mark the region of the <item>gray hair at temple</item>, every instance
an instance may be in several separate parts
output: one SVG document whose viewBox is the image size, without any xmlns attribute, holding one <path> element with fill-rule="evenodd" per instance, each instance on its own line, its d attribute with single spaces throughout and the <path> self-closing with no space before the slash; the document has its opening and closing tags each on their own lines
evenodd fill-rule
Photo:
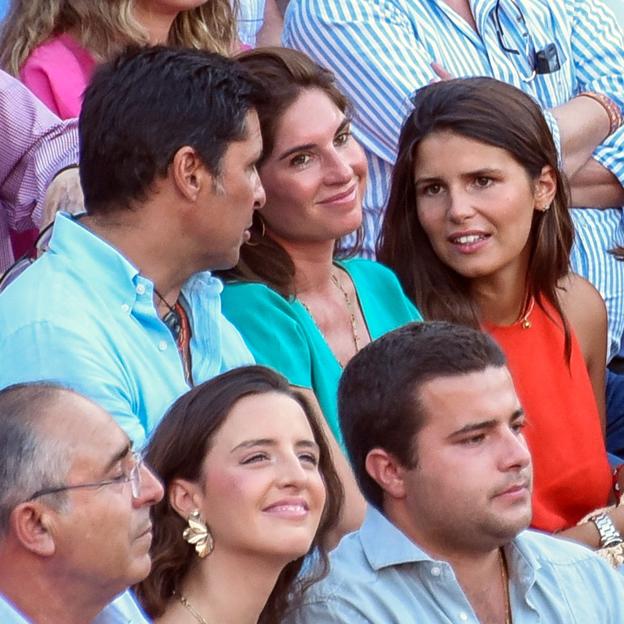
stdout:
<svg viewBox="0 0 624 624">
<path fill-rule="evenodd" d="M 71 460 L 64 441 L 45 434 L 41 426 L 50 410 L 62 395 L 74 392 L 64 387 L 50 382 L 33 382 L 13 385 L 0 391 L 0 478 L 0 539 L 7 533 L 11 512 L 18 504 L 27 500 L 38 490 L 56 485 L 63 482 L 69 470 Z M 67 500 L 66 493 L 62 492 L 46 496 L 46 503 L 58 510 L 62 509 Z"/>
</svg>

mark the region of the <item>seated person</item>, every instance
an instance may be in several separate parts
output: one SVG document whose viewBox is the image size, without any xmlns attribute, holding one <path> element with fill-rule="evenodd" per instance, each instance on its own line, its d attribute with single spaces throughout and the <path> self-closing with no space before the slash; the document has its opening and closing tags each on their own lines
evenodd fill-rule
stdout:
<svg viewBox="0 0 624 624">
<path fill-rule="evenodd" d="M 305 593 L 303 605 L 287 619 L 288 624 L 442 622 L 518 622 L 620 624 L 624 619 L 624 578 L 591 551 L 573 542 L 526 530 L 531 518 L 532 463 L 523 433 L 526 418 L 501 351 L 490 337 L 471 328 L 438 322 L 414 324 L 395 330 L 364 348 L 346 367 L 339 389 L 339 414 L 345 441 L 360 486 L 371 506 L 361 529 L 344 538 L 330 558 L 330 575 Z"/>
<path fill-rule="evenodd" d="M 302 588 L 296 578 L 309 551 L 315 550 L 314 563 L 307 566 L 308 571 L 317 567 L 320 575 L 327 570 L 325 548 L 329 530 L 337 525 L 342 499 L 341 485 L 333 466 L 327 441 L 305 396 L 291 389 L 286 379 L 267 368 L 256 366 L 235 369 L 195 388 L 177 400 L 156 429 L 147 448 L 146 461 L 161 475 L 166 488 L 166 498 L 153 510 L 154 538 L 151 550 L 154 562 L 151 574 L 137 589 L 142 604 L 157 624 L 181 624 L 199 622 L 279 622 Z"/>
<path fill-rule="evenodd" d="M 109 60 L 124 48 L 131 45 L 160 44 L 200 49 L 229 54 L 236 46 L 236 24 L 229 0 L 168 0 L 157 2 L 150 0 L 136 0 L 130 3 L 118 0 L 86 2 L 73 0 L 12 0 L 11 13 L 3 25 L 0 63 L 5 70 L 21 79 L 53 112 L 63 119 L 79 116 L 84 93 L 97 62 Z"/>
<path fill-rule="evenodd" d="M 79 221 L 59 213 L 48 251 L 0 294 L 0 354 L 12 365 L 0 367 L 0 387 L 31 380 L 52 379 L 76 389 L 106 408 L 139 447 L 155 426 L 168 406 L 191 386 L 231 368 L 254 361 L 237 331 L 220 313 L 221 283 L 206 271 L 234 266 L 255 209 L 264 204 L 264 192 L 254 169 L 263 147 L 254 105 L 260 88 L 237 63 L 215 54 L 157 47 L 131 51 L 99 69 L 88 89 L 80 119 L 80 172 L 88 215 Z"/>
<path fill-rule="evenodd" d="M 586 514 L 609 503 L 613 484 L 604 443 L 605 366 L 607 323 L 604 303 L 597 291 L 581 277 L 570 272 L 569 260 L 573 234 L 566 187 L 558 167 L 556 150 L 541 110 L 530 97 L 514 87 L 487 77 L 443 81 L 420 90 L 414 100 L 414 110 L 404 125 L 378 257 L 396 271 L 406 291 L 428 320 L 446 320 L 485 329 L 498 341 L 506 355 L 521 400 L 529 419 L 526 434 L 535 467 L 532 526 L 548 532 L 570 529 Z"/>
<path fill-rule="evenodd" d="M 159 481 L 132 450 L 128 437 L 101 408 L 74 392 L 48 383 L 17 384 L 0 391 L 0 594 L 0 621 L 4 624 L 119 624 L 147 624 L 129 592 L 116 597 L 149 573 L 151 533 L 150 507 L 162 499 L 163 489 Z"/>
<path fill-rule="evenodd" d="M 271 366 L 286 376 L 293 385 L 307 390 L 314 403 L 318 402 L 334 442 L 343 443 L 336 412 L 337 385 L 344 364 L 369 341 L 405 323 L 420 319 L 419 313 L 403 293 L 394 274 L 378 263 L 361 259 L 344 259 L 337 240 L 361 227 L 361 203 L 368 171 L 362 149 L 351 135 L 346 100 L 335 86 L 333 76 L 296 51 L 279 48 L 263 48 L 239 55 L 238 60 L 267 87 L 268 97 L 257 107 L 265 149 L 258 170 L 268 198 L 261 215 L 255 214 L 250 241 L 241 248 L 241 260 L 234 270 L 225 273 L 226 283 L 222 299 L 224 315 L 238 328 L 258 363 Z M 356 509 L 357 488 L 349 486 L 348 467 L 336 446 L 335 457 L 347 491 L 346 509 L 353 514 L 351 529 L 359 525 L 363 508 Z"/>
</svg>

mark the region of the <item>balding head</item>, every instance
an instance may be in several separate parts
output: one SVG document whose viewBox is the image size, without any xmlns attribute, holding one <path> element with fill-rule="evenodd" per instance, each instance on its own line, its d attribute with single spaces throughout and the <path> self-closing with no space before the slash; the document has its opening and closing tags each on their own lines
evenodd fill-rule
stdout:
<svg viewBox="0 0 624 624">
<path fill-rule="evenodd" d="M 18 503 L 27 499 L 36 491 L 63 482 L 71 463 L 63 430 L 70 424 L 67 417 L 70 405 L 75 409 L 77 403 L 92 406 L 91 402 L 71 390 L 49 382 L 34 382 L 14 385 L 0 391 L 0 488 L 0 538 L 6 533 L 11 511 Z M 61 508 L 65 500 L 64 493 L 50 497 L 49 505 Z"/>
</svg>

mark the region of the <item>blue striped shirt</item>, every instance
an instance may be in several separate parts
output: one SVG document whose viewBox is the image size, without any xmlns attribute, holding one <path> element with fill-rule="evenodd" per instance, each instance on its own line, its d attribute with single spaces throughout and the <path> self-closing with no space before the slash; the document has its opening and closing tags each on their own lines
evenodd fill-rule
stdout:
<svg viewBox="0 0 624 624">
<path fill-rule="evenodd" d="M 257 34 L 263 25 L 265 4 L 265 0 L 240 0 L 238 17 L 237 15 L 239 37 L 241 42 L 255 48 Z"/>
<path fill-rule="evenodd" d="M 410 98 L 417 89 L 437 78 L 430 65 L 435 60 L 455 77 L 487 75 L 512 84 L 535 97 L 545 110 L 563 104 L 582 91 L 597 91 L 608 95 L 624 109 L 624 37 L 610 10 L 599 0 L 518 0 L 534 49 L 539 50 L 556 41 L 562 67 L 558 72 L 539 75 L 529 83 L 522 79 L 530 73 L 523 36 L 524 28 L 518 20 L 518 11 L 509 0 L 502 0 L 500 15 L 506 45 L 523 52 L 517 55 L 506 53 L 499 44 L 493 12 L 497 0 L 470 0 L 478 33 L 442 0 L 292 0 L 285 18 L 284 44 L 303 51 L 334 72 L 341 87 L 350 98 L 354 107 L 353 132 L 366 150 L 369 166 L 369 184 L 364 204 L 366 236 L 365 255 L 372 255 L 385 204 L 402 121 L 410 109 Z M 574 269 L 594 283 L 606 300 L 609 315 L 611 356 L 617 352 L 624 329 L 624 266 L 606 252 L 616 244 L 624 244 L 621 223 L 621 210 L 574 209 L 573 213 L 577 231 L 577 240 L 572 259 Z M 596 149 L 593 157 L 624 183 L 624 130 L 623 126 Z M 547 114 L 556 142 L 558 135 L 555 119 Z"/>
</svg>

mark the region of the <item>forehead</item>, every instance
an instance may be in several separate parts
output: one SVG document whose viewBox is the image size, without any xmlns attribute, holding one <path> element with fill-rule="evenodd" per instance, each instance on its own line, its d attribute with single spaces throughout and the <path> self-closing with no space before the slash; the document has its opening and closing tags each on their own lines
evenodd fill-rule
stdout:
<svg viewBox="0 0 624 624">
<path fill-rule="evenodd" d="M 63 393 L 51 408 L 41 425 L 43 435 L 58 438 L 63 441 L 70 459 L 72 470 L 88 470 L 100 467 L 110 460 L 111 456 L 123 449 L 128 443 L 128 437 L 120 428 L 106 411 L 83 397 L 70 393 Z"/>
<path fill-rule="evenodd" d="M 414 165 L 417 172 L 441 168 L 450 171 L 473 171 L 480 168 L 488 167 L 519 166 L 513 157 L 507 150 L 449 131 L 437 131 L 429 134 L 423 139 L 419 143 L 414 154 Z"/>
<path fill-rule="evenodd" d="M 327 134 L 333 135 L 344 119 L 345 115 L 325 91 L 317 88 L 303 89 L 295 100 L 283 113 L 276 126 L 276 130 L 274 139 L 275 149 L 291 145 L 319 143 L 327 139 Z"/>
<path fill-rule="evenodd" d="M 420 388 L 419 397 L 425 417 L 425 428 L 437 431 L 444 435 L 470 424 L 492 420 L 506 422 L 521 406 L 514 387 L 510 372 L 506 367 L 488 367 L 484 370 L 458 375 L 439 377 L 426 382 Z"/>
<path fill-rule="evenodd" d="M 315 441 L 310 425 L 302 408 L 295 400 L 281 393 L 270 392 L 259 394 L 249 395 L 238 400 L 231 409 L 226 419 L 215 435 L 212 446 L 213 449 L 219 447 L 229 450 L 244 441 L 254 439 L 269 439 L 288 442 L 306 440 Z"/>
</svg>

